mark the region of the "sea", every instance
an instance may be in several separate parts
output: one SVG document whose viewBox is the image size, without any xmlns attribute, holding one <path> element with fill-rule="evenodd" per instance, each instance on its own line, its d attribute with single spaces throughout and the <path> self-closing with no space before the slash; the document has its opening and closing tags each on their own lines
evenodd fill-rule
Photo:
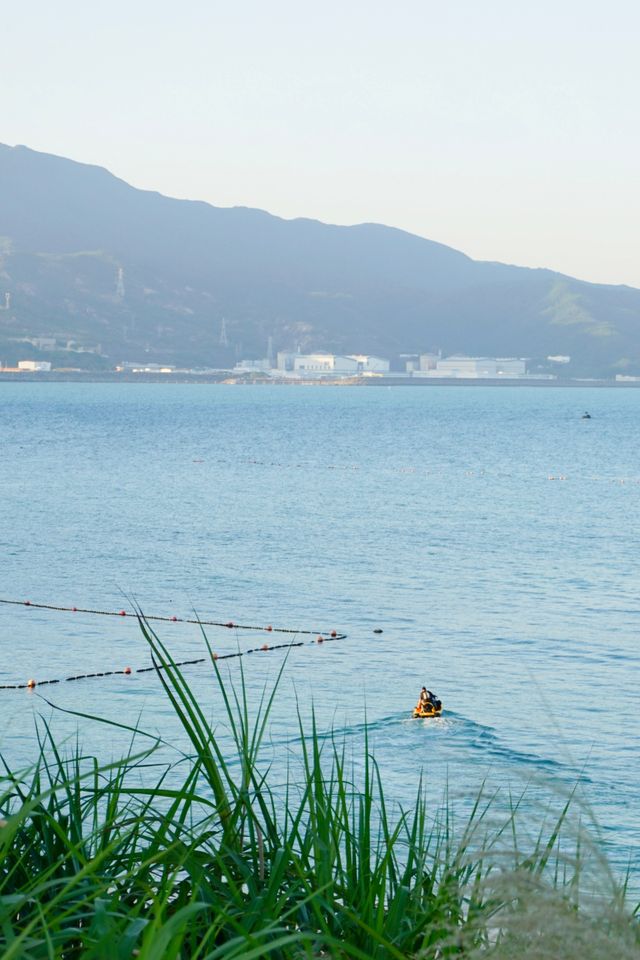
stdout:
<svg viewBox="0 0 640 960">
<path fill-rule="evenodd" d="M 389 799 L 409 806 L 421 781 L 435 808 L 444 796 L 465 815 L 482 789 L 506 809 L 515 802 L 542 810 L 551 823 L 567 798 L 618 876 L 637 877 L 640 864 L 640 642 L 640 391 L 616 388 L 307 386 L 3 382 L 0 386 L 0 685 L 39 683 L 32 689 L 0 689 L 0 750 L 12 769 L 24 769 L 34 760 L 46 723 L 59 743 L 108 761 L 130 746 L 129 726 L 137 726 L 178 749 L 188 747 L 152 663 L 133 610 L 169 619 L 151 623 L 176 660 L 206 658 L 205 631 L 226 680 L 238 689 L 244 679 L 253 716 L 281 673 L 264 745 L 277 769 L 300 750 L 299 713 L 307 729 L 313 710 L 319 728 L 345 744 L 354 759 L 374 752 Z M 228 728 L 210 661 L 182 668 L 231 756 Z M 440 720 L 411 720 L 411 711 L 424 684 L 445 704 Z M 125 669 L 131 672 L 66 682 L 67 677 Z M 184 618 L 243 626 L 185 625 Z M 128 616 L 81 613 L 86 609 Z"/>
</svg>

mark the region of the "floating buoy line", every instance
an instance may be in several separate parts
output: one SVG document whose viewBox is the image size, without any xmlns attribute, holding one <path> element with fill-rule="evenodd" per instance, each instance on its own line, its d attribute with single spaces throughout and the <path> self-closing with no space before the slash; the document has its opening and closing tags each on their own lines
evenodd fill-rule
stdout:
<svg viewBox="0 0 640 960">
<path fill-rule="evenodd" d="M 319 633 L 314 630 L 240 624 L 232 621 L 216 621 L 168 616 L 139 614 L 146 621 L 156 621 L 218 627 L 250 631 L 270 632 L 295 635 L 315 636 L 314 640 L 302 640 L 272 645 L 266 644 L 247 650 L 224 654 L 212 653 L 211 657 L 201 657 L 177 662 L 173 665 L 178 667 L 203 663 L 212 659 L 216 661 L 237 658 L 255 653 L 300 647 L 310 643 L 318 644 L 345 639 L 346 635 L 333 630 L 331 632 Z M 126 666 L 122 669 L 80 674 L 62 678 L 39 680 L 31 678 L 25 683 L 0 684 L 0 690 L 34 689 L 39 686 L 110 676 L 138 674 L 167 668 L 162 665 L 137 668 Z M 125 610 L 113 611 L 39 603 L 28 600 L 13 600 L 0 598 L 0 604 L 58 612 L 85 614 L 100 616 L 138 618 L 138 613 Z"/>
</svg>

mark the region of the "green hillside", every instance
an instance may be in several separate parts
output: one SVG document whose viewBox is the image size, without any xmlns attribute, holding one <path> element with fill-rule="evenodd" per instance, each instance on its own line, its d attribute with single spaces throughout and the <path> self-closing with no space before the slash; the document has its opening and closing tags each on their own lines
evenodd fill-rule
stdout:
<svg viewBox="0 0 640 960">
<path fill-rule="evenodd" d="M 217 207 L 134 189 L 105 170 L 19 147 L 0 146 L 0 358 L 6 365 L 25 354 L 24 339 L 55 338 L 55 350 L 39 349 L 59 365 L 106 368 L 122 360 L 142 360 L 205 366 L 227 366 L 241 356 L 264 356 L 270 335 L 276 349 L 324 349 L 339 352 L 367 352 L 390 356 L 424 350 L 538 358 L 560 353 L 572 356 L 571 373 L 581 375 L 640 374 L 640 289 L 590 284 L 552 272 L 477 261 L 441 244 L 381 225 L 334 226 L 306 219 L 287 221 L 255 209 Z M 220 342 L 223 317 L 229 345 Z"/>
</svg>

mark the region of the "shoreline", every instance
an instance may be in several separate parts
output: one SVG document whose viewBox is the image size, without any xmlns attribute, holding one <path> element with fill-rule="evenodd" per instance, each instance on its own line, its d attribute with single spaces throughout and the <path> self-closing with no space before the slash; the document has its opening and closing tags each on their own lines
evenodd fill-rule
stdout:
<svg viewBox="0 0 640 960">
<path fill-rule="evenodd" d="M 542 388 L 596 388 L 635 389 L 640 388 L 640 381 L 588 380 L 560 379 L 556 380 L 472 378 L 414 378 L 398 376 L 324 379 L 250 378 L 234 377 L 228 373 L 217 375 L 183 374 L 128 374 L 105 372 L 70 373 L 66 372 L 32 373 L 3 373 L 0 369 L 0 383 L 14 382 L 45 383 L 148 383 L 199 384 L 233 386 L 284 386 L 307 387 L 348 386 L 371 387 L 466 387 L 479 388 L 486 387 L 519 388 L 527 387 Z"/>
</svg>

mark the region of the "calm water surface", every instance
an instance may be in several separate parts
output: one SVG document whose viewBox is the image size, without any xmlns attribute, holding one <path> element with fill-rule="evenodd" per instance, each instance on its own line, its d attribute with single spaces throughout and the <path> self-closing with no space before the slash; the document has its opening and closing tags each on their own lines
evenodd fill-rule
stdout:
<svg viewBox="0 0 640 960">
<path fill-rule="evenodd" d="M 640 391 L 611 389 L 250 387 L 1 383 L 0 388 L 1 596 L 78 607 L 120 609 L 134 596 L 147 612 L 293 627 L 345 631 L 345 642 L 292 650 L 271 729 L 276 756 L 287 753 L 296 732 L 294 698 L 314 703 L 322 725 L 344 731 L 358 747 L 365 706 L 382 772 L 396 799 L 411 798 L 420 768 L 438 796 L 445 784 L 464 804 L 485 777 L 494 785 L 564 790 L 578 783 L 581 808 L 594 818 L 615 864 L 638 863 L 640 829 L 639 697 Z M 149 656 L 133 622 L 0 605 L 0 683 L 149 664 Z M 46 696 L 61 707 L 98 713 L 180 738 L 156 677 L 150 673 L 46 687 Z M 11 760 L 25 762 L 35 751 L 34 714 L 52 715 L 41 697 L 22 691 L 0 691 L 0 743 Z M 405 719 L 423 682 L 443 698 L 448 715 L 430 724 Z M 196 628 L 166 624 L 160 631 L 177 657 L 197 656 L 203 647 Z M 86 746 L 106 759 L 121 748 L 112 729 L 83 720 L 80 734 Z M 210 638 L 220 653 L 264 643 L 264 634 L 211 629 Z M 277 671 L 282 656 L 274 652 L 245 659 L 252 692 Z M 193 666 L 188 673 L 208 710 L 220 711 L 208 670 Z M 76 730 L 79 720 L 54 711 L 53 724 L 61 738 Z M 594 419 L 580 420 L 586 407 Z"/>
</svg>

